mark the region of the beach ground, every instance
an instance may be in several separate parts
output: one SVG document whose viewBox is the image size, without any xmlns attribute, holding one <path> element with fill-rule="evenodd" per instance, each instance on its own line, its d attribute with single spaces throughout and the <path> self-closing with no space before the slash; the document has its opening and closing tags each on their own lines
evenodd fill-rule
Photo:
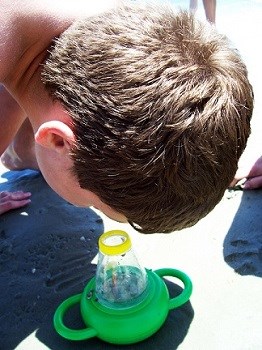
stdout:
<svg viewBox="0 0 262 350">
<path fill-rule="evenodd" d="M 226 191 L 225 196 L 212 212 L 192 228 L 169 234 L 142 235 L 136 232 L 128 225 L 115 223 L 92 208 L 86 209 L 76 208 L 59 198 L 48 186 L 39 173 L 30 171 L 18 172 L 9 172 L 1 165 L 1 179 L 0 190 L 7 189 L 14 190 L 18 188 L 32 192 L 32 203 L 28 207 L 8 213 L 0 217 L 0 350 L 52 349 L 57 350 L 108 350 L 112 349 L 153 350 L 258 350 L 262 350 L 262 279 L 262 190 L 248 191 Z M 193 292 L 189 302 L 175 310 L 171 311 L 163 327 L 154 336 L 143 342 L 123 347 L 105 343 L 95 338 L 86 341 L 70 342 L 60 337 L 53 329 L 52 318 L 57 306 L 66 298 L 77 293 L 81 293 L 88 280 L 94 275 L 96 267 L 97 241 L 100 234 L 108 229 L 124 229 L 130 234 L 135 251 L 142 265 L 152 269 L 167 267 L 178 269 L 188 274 L 193 283 Z M 255 108 L 252 123 L 252 132 L 241 163 L 252 162 L 261 155 L 262 114 L 262 75 L 260 51 L 260 36 L 262 32 L 262 1 L 241 1 L 217 2 L 217 29 L 228 35 L 239 50 L 246 62 L 255 95 Z M 181 292 L 181 282 L 171 278 L 167 283 L 171 297 Z M 74 309 L 69 323 L 71 327 L 83 327 L 78 309 Z M 203 11 L 200 6 L 198 15 L 203 17 Z"/>
</svg>

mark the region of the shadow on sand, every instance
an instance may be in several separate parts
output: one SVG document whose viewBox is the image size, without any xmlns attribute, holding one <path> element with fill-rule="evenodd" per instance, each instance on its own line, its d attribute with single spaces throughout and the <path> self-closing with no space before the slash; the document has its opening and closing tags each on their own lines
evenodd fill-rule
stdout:
<svg viewBox="0 0 262 350">
<path fill-rule="evenodd" d="M 2 175 L 6 182 L 0 184 L 0 190 L 16 190 L 20 189 L 32 192 L 32 202 L 28 207 L 9 212 L 0 217 L 0 325 L 1 349 L 10 350 L 14 349 L 31 334 L 51 350 L 79 350 L 83 349 L 98 350 L 123 349 L 121 346 L 107 344 L 95 338 L 87 341 L 71 342 L 64 339 L 55 332 L 52 321 L 54 312 L 60 303 L 70 296 L 82 292 L 89 279 L 94 276 L 96 267 L 91 263 L 97 252 L 97 239 L 103 231 L 103 223 L 100 217 L 90 209 L 76 208 L 63 200 L 52 191 L 38 172 L 8 172 Z M 147 340 L 142 342 L 124 347 L 126 349 L 175 350 L 185 337 L 194 315 L 191 303 L 186 304 L 170 312 L 164 325 L 157 333 Z M 70 313 L 69 327 L 84 328 L 78 308 L 73 308 Z M 182 288 L 166 280 L 172 298 L 180 293 Z"/>
<path fill-rule="evenodd" d="M 252 276 L 262 277 L 262 190 L 254 190 L 252 191 L 243 191 L 242 200 L 231 226 L 224 240 L 224 259 L 239 275 L 254 275 Z"/>
</svg>

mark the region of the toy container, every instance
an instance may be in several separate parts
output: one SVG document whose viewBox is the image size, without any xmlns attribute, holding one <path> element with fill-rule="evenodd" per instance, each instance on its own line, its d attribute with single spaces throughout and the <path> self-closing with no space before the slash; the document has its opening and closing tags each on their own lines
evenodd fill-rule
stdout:
<svg viewBox="0 0 262 350">
<path fill-rule="evenodd" d="M 103 233 L 99 239 L 99 254 L 96 275 L 90 280 L 82 293 L 68 298 L 57 308 L 54 317 L 54 325 L 57 332 L 62 336 L 70 340 L 83 340 L 95 337 L 113 344 L 131 344 L 144 340 L 156 332 L 164 323 L 169 311 L 182 305 L 188 301 L 192 292 L 192 282 L 186 274 L 173 268 L 165 268 L 153 271 L 145 268 L 140 265 L 134 253 L 129 235 L 125 231 L 113 230 Z M 87 328 L 77 330 L 68 328 L 63 321 L 65 313 L 75 304 L 79 304 L 82 318 Z M 175 277 L 183 282 L 184 288 L 181 294 L 173 298 L 170 297 L 163 277 Z"/>
</svg>

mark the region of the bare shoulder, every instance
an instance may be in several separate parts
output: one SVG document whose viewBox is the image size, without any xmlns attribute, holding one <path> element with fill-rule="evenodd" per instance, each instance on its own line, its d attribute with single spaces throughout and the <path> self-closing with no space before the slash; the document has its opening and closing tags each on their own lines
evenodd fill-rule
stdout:
<svg viewBox="0 0 262 350">
<path fill-rule="evenodd" d="M 7 86 L 18 83 L 13 81 L 15 79 L 19 80 L 35 58 L 48 47 L 53 39 L 70 26 L 73 21 L 77 19 L 94 15 L 116 5 L 117 0 L 97 0 L 91 7 L 86 0 L 78 0 L 72 1 L 66 0 L 0 0 L 0 6 L 0 82 L 5 83 Z"/>
</svg>

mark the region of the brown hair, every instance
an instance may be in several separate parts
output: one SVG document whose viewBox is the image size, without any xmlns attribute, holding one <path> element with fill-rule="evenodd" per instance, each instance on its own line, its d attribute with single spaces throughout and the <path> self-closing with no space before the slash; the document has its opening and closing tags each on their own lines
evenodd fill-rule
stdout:
<svg viewBox="0 0 262 350">
<path fill-rule="evenodd" d="M 247 77 L 247 70 L 236 50 L 232 48 L 228 40 L 208 24 L 201 23 L 188 13 L 181 11 L 177 13 L 167 7 L 152 5 L 135 5 L 123 6 L 116 9 L 74 24 L 56 41 L 43 70 L 43 79 L 52 95 L 63 103 L 73 119 L 76 143 L 72 151 L 74 171 L 82 188 L 89 189 L 98 195 L 102 201 L 126 216 L 131 224 L 139 231 L 149 233 L 179 230 L 194 224 L 212 210 L 221 199 L 236 171 L 238 160 L 245 147 L 250 131 L 250 122 L 253 106 L 253 93 Z"/>
</svg>

